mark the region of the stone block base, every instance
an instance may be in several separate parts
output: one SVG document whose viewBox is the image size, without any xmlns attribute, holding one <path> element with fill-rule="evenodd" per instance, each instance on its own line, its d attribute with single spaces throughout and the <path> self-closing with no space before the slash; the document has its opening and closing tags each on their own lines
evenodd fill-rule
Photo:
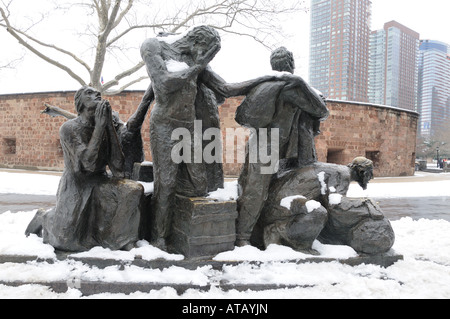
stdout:
<svg viewBox="0 0 450 319">
<path fill-rule="evenodd" d="M 183 255 L 188 258 L 211 257 L 228 250 L 233 250 L 236 238 L 236 233 L 235 224 L 237 216 L 237 205 L 235 201 L 220 201 L 204 198 L 190 198 L 177 195 L 176 200 L 172 228 L 172 234 L 169 239 L 169 245 L 172 250 Z"/>
</svg>

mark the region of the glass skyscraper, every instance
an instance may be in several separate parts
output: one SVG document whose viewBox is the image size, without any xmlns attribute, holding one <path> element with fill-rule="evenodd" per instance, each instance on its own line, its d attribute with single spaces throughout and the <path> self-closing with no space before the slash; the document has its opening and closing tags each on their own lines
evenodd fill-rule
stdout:
<svg viewBox="0 0 450 319">
<path fill-rule="evenodd" d="M 327 98 L 351 101 L 368 102 L 368 79 L 369 57 L 370 21 L 371 13 L 371 0 L 311 0 L 311 22 L 309 83 L 323 93 Z"/>
<path fill-rule="evenodd" d="M 412 30 L 395 21 L 391 21 L 384 25 L 384 29 L 372 32 L 370 40 L 369 86 L 369 100 L 371 103 L 387 105 L 412 110 L 416 110 L 417 81 L 417 60 L 420 40 L 419 39 L 419 33 Z"/>
<path fill-rule="evenodd" d="M 376 104 L 385 104 L 385 92 L 386 58 L 386 32 L 383 30 L 379 30 L 377 31 L 373 31 L 370 38 L 370 51 L 369 74 L 369 88 L 368 92 L 369 96 L 369 102 Z"/>
<path fill-rule="evenodd" d="M 450 117 L 450 66 L 449 45 L 440 41 L 428 40 L 422 40 L 420 45 L 418 65 L 419 65 L 419 76 L 417 110 L 420 114 L 419 133 L 423 136 L 428 136 L 441 133 L 448 134 L 448 130 Z"/>
</svg>

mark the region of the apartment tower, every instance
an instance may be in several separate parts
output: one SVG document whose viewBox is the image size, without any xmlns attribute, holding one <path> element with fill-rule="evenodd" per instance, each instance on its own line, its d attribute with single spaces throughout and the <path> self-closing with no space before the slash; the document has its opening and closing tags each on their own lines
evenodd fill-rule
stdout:
<svg viewBox="0 0 450 319">
<path fill-rule="evenodd" d="M 369 88 L 369 99 L 370 103 L 387 105 L 416 111 L 417 82 L 418 72 L 417 60 L 420 41 L 420 34 L 395 21 L 392 21 L 385 24 L 383 30 L 373 31 L 370 38 Z"/>
<path fill-rule="evenodd" d="M 422 40 L 420 45 L 419 54 L 419 77 L 417 105 L 417 110 L 420 114 L 419 131 L 420 135 L 425 136 L 432 136 L 436 134 L 449 134 L 450 106 L 450 63 L 449 48 L 448 44 L 439 41 L 427 40 Z"/>
<path fill-rule="evenodd" d="M 309 83 L 323 93 L 327 98 L 351 101 L 368 102 L 369 50 L 371 7 L 371 0 L 311 0 L 311 23 Z"/>
</svg>

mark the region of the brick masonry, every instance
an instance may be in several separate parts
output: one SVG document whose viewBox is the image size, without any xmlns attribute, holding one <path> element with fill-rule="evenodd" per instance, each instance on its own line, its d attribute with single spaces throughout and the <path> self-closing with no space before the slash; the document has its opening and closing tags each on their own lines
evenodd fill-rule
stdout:
<svg viewBox="0 0 450 319">
<path fill-rule="evenodd" d="M 322 134 L 316 138 L 316 145 L 319 161 L 341 164 L 349 164 L 356 156 L 365 156 L 375 161 L 375 176 L 409 176 L 414 174 L 415 155 L 418 114 L 410 111 L 376 105 L 329 100 L 330 117 L 322 125 Z M 0 95 L 0 167 L 51 170 L 62 170 L 64 166 L 63 156 L 59 141 L 59 129 L 66 119 L 59 117 L 53 118 L 45 114 L 41 114 L 45 103 L 57 106 L 74 113 L 74 92 L 50 92 L 48 93 L 33 93 Z M 114 110 L 118 111 L 122 120 L 126 121 L 136 109 L 143 95 L 143 91 L 127 91 L 115 96 L 108 97 Z M 242 98 L 229 98 L 219 109 L 224 140 L 224 157 L 227 152 L 225 134 L 226 129 L 240 128 L 234 119 L 236 109 Z M 149 112 L 142 128 L 142 133 L 147 161 L 151 161 L 149 129 Z M 239 157 L 236 153 L 235 162 L 223 164 L 226 176 L 238 176 L 240 169 Z M 237 140 L 227 143 L 235 148 L 245 146 Z"/>
</svg>

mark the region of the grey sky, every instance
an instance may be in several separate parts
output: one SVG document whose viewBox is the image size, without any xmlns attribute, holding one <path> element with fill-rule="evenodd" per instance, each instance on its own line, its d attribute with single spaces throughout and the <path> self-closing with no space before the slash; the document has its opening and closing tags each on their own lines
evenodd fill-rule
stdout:
<svg viewBox="0 0 450 319">
<path fill-rule="evenodd" d="M 382 29 L 384 22 L 395 20 L 420 33 L 422 39 L 429 39 L 438 40 L 450 44 L 450 20 L 447 15 L 450 10 L 450 0 L 372 0 L 372 30 Z M 23 62 L 14 70 L 0 71 L 0 94 L 43 91 L 68 90 L 75 90 L 80 86 L 63 72 L 51 66 L 37 58 L 28 52 Z M 260 45 L 253 44 L 247 39 L 225 37 L 222 45 L 222 49 L 216 57 L 212 64 L 213 69 L 228 81 L 240 81 L 255 77 L 270 72 L 269 57 L 271 53 Z M 309 13 L 300 13 L 289 21 L 283 21 L 283 26 L 285 30 L 291 37 L 279 43 L 295 53 L 297 67 L 296 74 L 308 79 L 309 32 Z M 0 64 L 23 51 L 15 40 L 11 39 L 4 29 L 0 29 L 0 40 L 3 44 L 0 53 Z M 143 83 L 131 87 L 131 89 L 146 89 L 148 82 L 144 81 Z M 64 21 L 55 21 L 58 29 Z M 65 41 L 71 41 L 71 37 L 66 37 Z M 29 1 L 30 5 L 39 1 Z M 310 0 L 305 2 L 309 6 Z"/>
</svg>

